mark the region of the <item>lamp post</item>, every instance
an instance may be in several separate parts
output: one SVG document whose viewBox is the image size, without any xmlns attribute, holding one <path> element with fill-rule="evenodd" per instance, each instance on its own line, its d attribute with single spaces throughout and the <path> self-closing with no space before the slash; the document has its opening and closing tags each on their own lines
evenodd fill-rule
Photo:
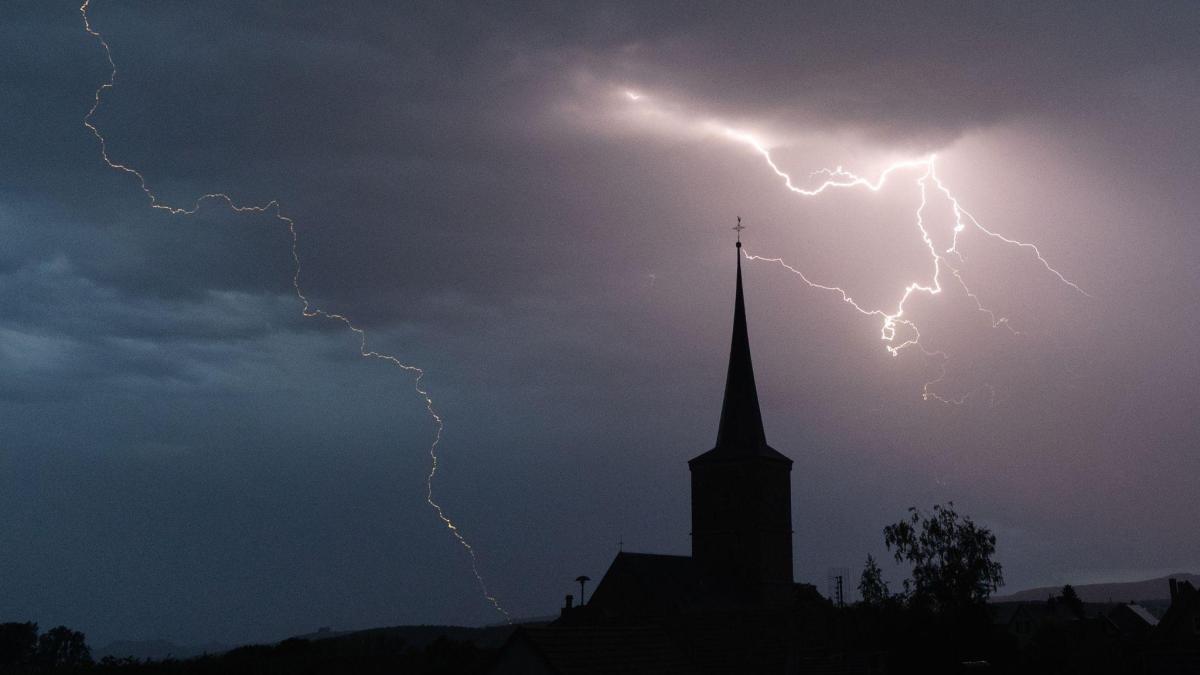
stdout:
<svg viewBox="0 0 1200 675">
<path fill-rule="evenodd" d="M 578 577 L 577 576 L 576 581 L 579 582 L 581 588 L 579 605 L 582 606 L 585 604 L 585 586 L 586 582 L 591 581 L 589 577 L 582 575 Z"/>
</svg>

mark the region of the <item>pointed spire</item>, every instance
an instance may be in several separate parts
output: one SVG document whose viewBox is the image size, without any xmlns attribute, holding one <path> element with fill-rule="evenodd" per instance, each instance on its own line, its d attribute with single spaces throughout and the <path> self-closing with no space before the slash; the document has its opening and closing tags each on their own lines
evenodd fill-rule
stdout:
<svg viewBox="0 0 1200 675">
<path fill-rule="evenodd" d="M 739 239 L 736 245 L 737 255 L 737 270 L 734 320 L 729 365 L 716 447 L 719 450 L 731 450 L 753 454 L 767 448 L 752 366 L 744 304 L 741 266 L 740 217 L 737 228 Z"/>
</svg>

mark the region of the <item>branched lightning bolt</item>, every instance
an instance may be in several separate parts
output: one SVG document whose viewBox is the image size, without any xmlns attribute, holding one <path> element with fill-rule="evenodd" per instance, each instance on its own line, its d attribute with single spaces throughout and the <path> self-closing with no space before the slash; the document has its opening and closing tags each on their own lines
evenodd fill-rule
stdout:
<svg viewBox="0 0 1200 675">
<path fill-rule="evenodd" d="M 789 191 L 802 197 L 811 198 L 839 189 L 863 189 L 877 193 L 899 172 L 919 172 L 916 182 L 921 197 L 914 216 L 917 230 L 931 258 L 932 270 L 927 280 L 914 280 L 905 285 L 895 305 L 889 308 L 863 307 L 842 287 L 816 281 L 782 258 L 751 255 L 744 246 L 742 252 L 748 260 L 774 263 L 796 275 L 810 287 L 834 294 L 860 314 L 880 321 L 880 336 L 888 352 L 894 356 L 911 347 L 939 363 L 939 375 L 923 385 L 923 399 L 962 404 L 971 394 L 950 399 L 935 392 L 933 388 L 946 377 L 946 366 L 949 356 L 944 351 L 930 349 L 921 342 L 921 333 L 914 320 L 906 314 L 907 302 L 916 294 L 938 297 L 943 291 L 944 271 L 949 274 L 979 312 L 987 316 L 993 328 L 1002 328 L 1014 334 L 1020 334 L 1006 317 L 989 308 L 964 279 L 961 265 L 967 261 L 959 249 L 959 236 L 971 228 L 1005 244 L 1018 247 L 1031 253 L 1044 268 L 1065 285 L 1086 296 L 1090 295 L 1050 264 L 1036 245 L 1010 238 L 984 226 L 965 208 L 937 175 L 936 155 L 932 155 L 895 162 L 881 171 L 873 180 L 853 173 L 841 167 L 817 170 L 810 175 L 812 187 L 802 187 L 776 163 L 767 144 L 754 134 L 710 118 L 701 117 L 668 102 L 658 103 L 644 93 L 628 89 L 621 89 L 626 106 L 636 106 L 643 116 L 634 119 L 656 128 L 699 135 L 705 138 L 716 136 L 746 146 L 759 156 Z M 936 190 L 951 204 L 954 216 L 953 238 L 948 249 L 939 250 L 926 227 L 925 212 L 930 192 Z M 994 398 L 994 389 L 988 384 L 981 387 Z"/>
<path fill-rule="evenodd" d="M 945 352 L 930 350 L 920 343 L 920 331 L 913 321 L 905 317 L 905 305 L 914 292 L 935 296 L 943 292 L 941 278 L 942 270 L 947 268 L 977 309 L 989 317 L 993 328 L 1004 328 L 1015 334 L 1019 334 L 1011 325 L 1009 320 L 985 306 L 976 293 L 971 290 L 962 276 L 960 267 L 954 266 L 946 257 L 951 254 L 962 261 L 963 257 L 958 249 L 959 235 L 970 225 L 987 235 L 1008 244 L 1030 250 L 1043 267 L 1064 283 L 1083 295 L 1090 297 L 1083 289 L 1052 266 L 1036 245 L 1006 237 L 985 227 L 963 207 L 936 174 L 936 155 L 893 163 L 882 171 L 874 181 L 856 175 L 839 166 L 832 170 L 821 169 L 811 175 L 825 177 L 816 187 L 805 189 L 794 184 L 790 175 L 779 168 L 767 148 L 751 134 L 724 126 L 721 131 L 730 139 L 749 146 L 763 158 L 769 168 L 784 181 L 785 189 L 805 197 L 814 197 L 829 190 L 845 188 L 863 188 L 877 193 L 895 172 L 908 169 L 924 169 L 917 181 L 920 191 L 920 203 L 915 212 L 916 225 L 933 261 L 933 273 L 929 283 L 913 281 L 906 286 L 893 311 L 863 308 L 843 288 L 815 282 L 798 269 L 779 258 L 770 258 L 744 253 L 747 259 L 777 263 L 798 276 L 810 287 L 835 293 L 858 312 L 881 320 L 881 337 L 887 349 L 894 357 L 908 347 L 915 347 L 928 357 L 937 357 L 941 363 L 939 376 L 923 385 L 923 398 L 949 403 L 962 403 L 971 394 L 958 398 L 945 398 L 932 390 L 946 376 L 945 363 L 949 357 Z M 938 251 L 925 226 L 924 213 L 928 200 L 927 195 L 931 183 L 952 205 L 955 221 L 951 246 L 944 251 Z M 912 335 L 897 342 L 897 329 L 901 325 Z M 994 393 L 990 385 L 984 388 Z"/>
<path fill-rule="evenodd" d="M 108 151 L 106 139 L 92 120 L 101 103 L 104 92 L 114 88 L 117 74 L 117 68 L 109 45 L 103 35 L 92 27 L 88 14 L 90 0 L 84 0 L 80 8 L 85 30 L 101 45 L 110 68 L 109 78 L 96 89 L 93 102 L 82 123 L 95 137 L 99 144 L 103 161 L 111 168 L 134 176 L 153 209 L 163 210 L 173 216 L 191 216 L 196 214 L 206 202 L 219 202 L 235 213 L 267 213 L 286 226 L 291 236 L 291 252 L 294 264 L 292 282 L 294 292 L 302 305 L 301 314 L 308 319 L 318 317 L 341 323 L 359 338 L 359 352 L 362 357 L 381 360 L 414 376 L 414 390 L 423 402 L 427 413 L 434 422 L 435 434 L 429 449 L 430 469 L 426 479 L 426 500 L 438 517 L 469 555 L 472 572 L 484 597 L 493 608 L 511 622 L 511 616 L 495 596 L 491 594 L 479 569 L 476 550 L 433 496 L 433 482 L 438 470 L 438 449 L 444 429 L 444 420 L 435 408 L 432 398 L 422 385 L 424 370 L 416 366 L 404 363 L 395 356 L 369 348 L 366 331 L 355 325 L 349 317 L 315 307 L 300 286 L 301 262 L 298 250 L 298 237 L 295 221 L 282 213 L 279 202 L 275 199 L 261 205 L 240 205 L 226 193 L 218 192 L 205 194 L 199 197 L 188 207 L 178 207 L 162 202 L 150 187 L 144 175 L 136 168 L 112 159 Z"/>
<path fill-rule="evenodd" d="M 796 186 L 789 174 L 780 169 L 765 146 L 752 135 L 732 128 L 723 128 L 725 135 L 731 139 L 749 146 L 762 157 L 770 169 L 784 181 L 784 186 L 791 192 L 807 197 L 814 197 L 832 189 L 849 188 L 863 188 L 878 193 L 894 172 L 906 169 L 925 169 L 917 181 L 920 191 L 920 203 L 915 213 L 916 225 L 933 261 L 933 273 L 929 283 L 913 281 L 906 286 L 894 310 L 868 309 L 861 306 L 842 288 L 815 282 L 780 258 L 768 258 L 744 253 L 747 259 L 774 262 L 797 275 L 810 287 L 836 293 L 858 312 L 881 319 L 881 337 L 888 351 L 895 356 L 908 347 L 917 347 L 925 356 L 939 359 L 939 376 L 923 385 L 922 395 L 925 400 L 937 400 L 944 403 L 963 403 L 970 394 L 959 398 L 946 398 L 932 390 L 946 375 L 945 363 L 949 358 L 946 352 L 930 350 L 920 343 L 920 331 L 913 321 L 905 317 L 905 305 L 912 295 L 919 292 L 932 296 L 942 293 L 941 273 L 945 267 L 980 311 L 988 316 L 994 329 L 1002 327 L 1016 334 L 1008 319 L 989 309 L 963 279 L 960 268 L 950 263 L 946 256 L 951 255 L 964 259 L 958 249 L 959 235 L 970 225 L 989 236 L 1006 243 L 1030 250 L 1044 267 L 1062 282 L 1084 295 L 1088 294 L 1049 263 L 1036 245 L 1009 238 L 986 228 L 964 208 L 936 174 L 936 155 L 893 163 L 882 171 L 874 182 L 856 175 L 839 166 L 832 170 L 824 169 L 814 172 L 813 176 L 824 176 L 824 180 L 811 190 Z M 952 205 L 955 221 L 951 246 L 944 251 L 939 252 L 925 227 L 924 216 L 930 182 Z M 904 326 L 912 335 L 897 342 L 897 326 Z M 986 388 L 994 393 L 989 384 Z"/>
</svg>

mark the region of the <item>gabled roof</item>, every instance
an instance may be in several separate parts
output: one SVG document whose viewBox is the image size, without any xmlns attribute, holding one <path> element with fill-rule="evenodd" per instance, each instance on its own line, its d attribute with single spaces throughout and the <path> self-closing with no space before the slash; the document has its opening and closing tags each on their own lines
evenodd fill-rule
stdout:
<svg viewBox="0 0 1200 675">
<path fill-rule="evenodd" d="M 702 584 L 702 579 L 692 557 L 684 556 L 620 552 L 615 558 L 588 601 L 588 605 L 596 613 L 623 616 L 660 616 L 676 612 L 695 597 Z"/>
<path fill-rule="evenodd" d="M 741 268 L 741 249 L 739 241 L 737 248 L 737 262 L 735 307 L 729 364 L 716 446 L 711 450 L 691 460 L 690 464 L 704 462 L 756 457 L 791 463 L 791 460 L 769 446 L 766 441 L 754 376 L 748 337 Z"/>
<path fill-rule="evenodd" d="M 1156 626 L 1159 620 L 1146 608 L 1141 605 L 1134 603 L 1124 605 L 1120 605 L 1125 609 L 1149 626 Z"/>
<path fill-rule="evenodd" d="M 1108 612 L 1107 617 L 1117 628 L 1123 634 L 1129 636 L 1140 636 L 1154 627 L 1158 623 L 1158 619 L 1145 608 L 1133 603 L 1121 603 Z"/>
</svg>

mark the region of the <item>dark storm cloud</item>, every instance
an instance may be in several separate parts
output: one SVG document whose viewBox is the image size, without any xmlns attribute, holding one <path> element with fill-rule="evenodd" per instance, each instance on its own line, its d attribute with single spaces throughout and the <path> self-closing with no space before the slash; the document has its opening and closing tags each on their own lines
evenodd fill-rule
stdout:
<svg viewBox="0 0 1200 675">
<path fill-rule="evenodd" d="M 958 409 L 924 405 L 917 394 L 937 363 L 883 353 L 876 325 L 768 265 L 747 265 L 752 338 L 769 435 L 796 460 L 798 578 L 812 579 L 879 548 L 879 528 L 909 505 L 951 498 L 997 530 L 1013 583 L 1068 582 L 1078 575 L 1200 565 L 1196 544 L 1176 536 L 1197 514 L 1185 492 L 1195 471 L 1196 288 L 1197 56 L 1194 7 L 1075 4 L 652 4 L 505 5 L 94 2 L 92 19 L 112 44 L 120 75 L 97 116 L 115 158 L 138 166 L 169 202 L 189 205 L 196 194 L 224 189 L 248 204 L 278 198 L 299 226 L 303 286 L 314 300 L 371 328 L 372 344 L 419 365 L 448 424 L 438 494 L 477 545 L 490 583 L 518 615 L 546 614 L 564 590 L 551 581 L 601 571 L 618 536 L 636 549 L 687 552 L 686 459 L 712 445 L 726 345 L 732 259 L 725 221 L 747 214 L 752 243 L 834 274 L 886 264 L 868 232 L 861 251 L 818 246 L 819 224 L 871 214 L 852 199 L 814 207 L 790 198 L 746 148 L 589 127 L 614 87 L 636 87 L 690 111 L 790 134 L 817 132 L 858 147 L 947 152 L 944 177 L 999 229 L 1036 241 L 1097 299 L 1063 288 L 1023 252 L 966 240 L 972 283 L 1027 330 L 1021 338 L 990 329 L 960 296 L 928 315 L 938 347 L 955 348 L 948 384 L 961 393 L 989 381 L 999 392 Z M 495 620 L 475 591 L 465 559 L 422 502 L 431 426 L 407 377 L 357 356 L 357 342 L 337 326 L 302 320 L 291 287 L 290 235 L 270 216 L 233 216 L 214 208 L 188 219 L 151 211 L 131 177 L 106 169 L 81 121 L 107 68 L 74 7 L 24 2 L 6 10 L 0 126 L 0 298 L 0 470 L 0 573 L 29 582 L 0 605 L 0 618 L 67 622 L 104 638 L 267 639 L 329 625 Z M 799 176 L 815 168 L 801 146 L 779 150 Z M 1160 504 L 1113 496 L 1172 494 Z"/>
<path fill-rule="evenodd" d="M 260 6 L 96 6 L 93 18 L 114 44 L 122 75 L 98 116 L 117 158 L 144 169 L 169 200 L 186 203 L 198 192 L 229 189 L 242 201 L 261 203 L 276 196 L 313 231 L 303 238 L 314 285 L 344 304 L 369 287 L 376 296 L 430 311 L 412 302 L 445 285 L 439 273 L 453 257 L 484 263 L 464 266 L 454 280 L 460 290 L 497 300 L 495 289 L 531 284 L 556 270 L 527 265 L 531 257 L 553 266 L 562 222 L 583 220 L 605 200 L 586 193 L 589 181 L 608 173 L 611 154 L 560 133 L 547 112 L 580 72 L 701 103 L 710 112 L 809 128 L 849 127 L 929 150 L 965 131 L 1026 113 L 1072 114 L 1111 103 L 1113 82 L 1170 62 L 1189 62 L 1196 49 L 1175 9 L 1082 13 L 1067 5 L 951 6 L 919 12 L 889 5 L 847 9 L 840 3 L 758 11 L 720 4 L 702 11 L 669 5 L 477 10 L 438 4 L 398 15 L 390 4 L 362 5 L 353 12 L 267 3 Z M 244 257 L 228 247 L 225 256 L 195 240 L 197 260 L 217 278 L 241 273 L 266 242 Z M 73 62 L 53 55 L 55 70 L 98 75 L 86 39 Z M 195 232 L 190 227 L 153 250 L 137 252 L 171 263 Z M 176 284 L 136 282 L 141 288 L 183 292 L 195 286 L 185 278 Z M 79 108 L 56 104 L 55 117 L 65 123 Z M 18 30 L 26 42 L 41 27 L 31 19 Z M 58 155 L 30 154 L 36 165 Z"/>
<path fill-rule="evenodd" d="M 719 3 L 702 11 L 684 8 L 647 10 L 677 15 L 679 22 L 662 33 L 632 34 L 595 56 L 598 69 L 636 84 L 690 98 L 732 116 L 752 115 L 824 129 L 846 127 L 905 144 L 937 145 L 971 129 L 1027 115 L 1084 116 L 1120 102 L 1122 80 L 1196 62 L 1198 50 L 1191 36 L 1195 9 L 1186 3 L 1157 3 L 1152 11 L 1128 4 L 1111 4 L 1102 10 L 1085 3 L 933 3 L 917 7 L 894 4 L 807 3 L 768 8 Z"/>
</svg>

